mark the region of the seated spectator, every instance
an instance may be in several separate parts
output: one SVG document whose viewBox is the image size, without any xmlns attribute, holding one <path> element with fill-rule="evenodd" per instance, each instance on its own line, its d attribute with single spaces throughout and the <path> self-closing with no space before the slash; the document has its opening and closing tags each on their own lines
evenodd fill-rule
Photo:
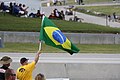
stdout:
<svg viewBox="0 0 120 80">
<path fill-rule="evenodd" d="M 29 17 L 35 18 L 38 17 L 43 18 L 41 17 L 45 14 L 41 14 L 39 9 L 38 11 L 37 9 L 37 13 L 31 13 L 30 12 Z"/>
<path fill-rule="evenodd" d="M 76 21 L 77 23 L 79 19 L 76 15 L 74 18 L 75 23 Z"/>
<path fill-rule="evenodd" d="M 65 13 L 67 15 L 73 15 L 73 13 L 72 9 L 70 9 L 68 8 Z"/>
<path fill-rule="evenodd" d="M 68 15 L 73 15 L 73 10 L 74 6 L 72 5 L 70 6 L 67 8 L 66 7 L 66 11 L 65 14 Z"/>
<path fill-rule="evenodd" d="M 14 3 L 13 10 L 13 14 L 20 17 L 22 15 L 24 15 L 24 11 L 22 11 L 20 5 L 21 7 L 20 3 L 19 6 Z"/>
<path fill-rule="evenodd" d="M 36 14 L 32 13 L 31 14 L 30 12 L 29 17 L 34 18 L 36 17 Z"/>
<path fill-rule="evenodd" d="M 38 11 L 37 9 L 36 17 L 38 17 L 43 18 L 41 17 L 45 14 L 41 14 L 39 9 Z"/>
<path fill-rule="evenodd" d="M 36 75 L 35 80 L 46 80 L 43 74 L 40 73 Z"/>
<path fill-rule="evenodd" d="M 2 2 L 1 5 L 1 10 L 6 11 L 4 12 L 8 11 L 9 13 L 9 7 L 8 6 L 3 3 L 5 2 Z"/>
<path fill-rule="evenodd" d="M 57 17 L 53 14 L 55 13 L 51 13 L 48 18 L 51 19 L 56 19 Z"/>
<path fill-rule="evenodd" d="M 22 8 L 22 12 L 23 10 L 26 16 L 28 13 L 27 9 L 30 7 L 26 7 L 24 3 L 23 5 Z"/>
<path fill-rule="evenodd" d="M 85 19 L 79 18 L 76 16 L 75 16 L 73 21 L 77 22 L 81 22 Z"/>
<path fill-rule="evenodd" d="M 5 80 L 15 80 L 16 79 L 16 75 L 13 69 L 7 69 L 5 72 Z"/>
</svg>

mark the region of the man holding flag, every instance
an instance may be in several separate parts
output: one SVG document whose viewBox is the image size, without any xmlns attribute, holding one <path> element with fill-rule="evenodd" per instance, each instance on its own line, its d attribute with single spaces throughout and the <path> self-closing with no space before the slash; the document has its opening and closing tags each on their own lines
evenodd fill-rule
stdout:
<svg viewBox="0 0 120 80">
<path fill-rule="evenodd" d="M 52 21 L 47 18 L 48 17 L 43 16 L 42 21 L 40 33 L 40 40 L 45 42 L 45 44 L 58 48 L 63 50 L 66 51 L 72 55 L 74 53 L 78 53 L 79 51 L 79 50 L 74 44 L 73 45 L 71 41 L 67 39 L 67 38 L 57 27 Z"/>
<path fill-rule="evenodd" d="M 20 59 L 21 66 L 17 69 L 17 79 L 20 80 L 32 80 L 33 78 L 32 79 L 32 74 L 36 64 L 37 64 L 37 63 L 39 59 L 39 55 L 41 54 L 40 50 L 39 50 L 36 55 L 34 61 L 33 61 L 30 63 L 28 63 L 28 60 L 30 60 L 24 57 Z"/>
</svg>

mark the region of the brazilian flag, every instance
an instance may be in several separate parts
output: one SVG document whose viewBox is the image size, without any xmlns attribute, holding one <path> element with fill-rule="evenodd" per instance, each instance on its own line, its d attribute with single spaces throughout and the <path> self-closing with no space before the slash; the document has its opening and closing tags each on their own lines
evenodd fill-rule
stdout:
<svg viewBox="0 0 120 80">
<path fill-rule="evenodd" d="M 47 18 L 48 17 L 43 16 L 41 27 L 40 34 L 40 38 L 39 39 L 45 42 L 45 44 L 58 48 L 66 51 L 72 55 L 74 53 L 78 53 L 79 51 L 79 50 L 74 44 L 73 45 L 71 41 L 67 39 L 67 38 L 57 27 L 52 21 Z"/>
</svg>

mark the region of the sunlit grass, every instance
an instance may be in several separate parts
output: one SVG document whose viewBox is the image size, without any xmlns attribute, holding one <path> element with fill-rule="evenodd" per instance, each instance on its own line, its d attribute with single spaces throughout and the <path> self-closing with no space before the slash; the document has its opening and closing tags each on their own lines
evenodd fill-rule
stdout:
<svg viewBox="0 0 120 80">
<path fill-rule="evenodd" d="M 12 16 L 8 14 L 7 14 L 4 16 L 1 12 L 0 14 L 0 31 L 18 31 L 33 32 L 39 32 L 41 27 L 41 19 L 37 18 L 23 18 Z M 77 33 L 120 33 L 120 28 L 113 28 L 106 26 L 104 26 L 93 24 L 88 23 L 74 22 L 62 20 L 52 20 L 59 29 L 64 32 L 67 32 L 72 33 L 70 32 L 74 33 L 72 32 Z"/>
<path fill-rule="evenodd" d="M 120 9 L 120 5 L 112 5 L 108 6 L 82 6 L 77 8 L 83 8 L 87 10 L 89 10 L 93 12 L 93 11 L 100 12 L 106 14 L 107 14 L 110 15 L 108 14 L 112 15 L 115 11 L 117 16 L 118 15 L 120 14 L 120 10 L 118 9 Z"/>
<path fill-rule="evenodd" d="M 107 53 L 116 53 L 114 54 L 120 53 L 120 45 L 103 45 L 101 44 L 97 45 L 99 44 L 94 44 L 90 45 L 89 43 L 89 45 L 85 44 L 76 44 L 76 45 L 80 50 L 79 54 L 80 53 L 104 53 L 102 54 Z M 5 43 L 4 46 L 4 48 L 0 48 L 0 52 L 16 52 L 29 53 L 33 53 L 37 52 L 38 48 L 39 48 L 39 44 L 35 43 Z M 45 53 L 66 53 L 66 52 L 60 49 L 56 48 L 43 44 L 42 45 L 42 52 Z"/>
</svg>

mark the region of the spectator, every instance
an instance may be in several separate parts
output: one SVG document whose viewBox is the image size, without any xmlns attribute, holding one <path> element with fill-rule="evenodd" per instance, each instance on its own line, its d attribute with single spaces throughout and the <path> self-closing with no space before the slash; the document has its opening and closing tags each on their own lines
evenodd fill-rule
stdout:
<svg viewBox="0 0 120 80">
<path fill-rule="evenodd" d="M 55 17 L 59 18 L 59 11 L 56 9 L 53 10 Z"/>
<path fill-rule="evenodd" d="M 35 80 L 46 80 L 43 74 L 40 73 L 36 75 Z"/>
<path fill-rule="evenodd" d="M 10 14 L 12 14 L 13 10 L 12 12 L 13 8 L 13 5 L 11 1 L 10 3 L 10 7 L 9 11 L 10 9 Z"/>
<path fill-rule="evenodd" d="M 62 9 L 61 12 L 61 19 L 64 20 L 65 20 L 65 15 Z"/>
<path fill-rule="evenodd" d="M 83 0 L 77 0 L 79 5 L 81 4 L 84 5 L 83 2 Z"/>
<path fill-rule="evenodd" d="M 57 17 L 53 14 L 55 13 L 51 13 L 48 18 L 51 19 L 56 19 Z"/>
<path fill-rule="evenodd" d="M 111 15 L 108 15 L 108 20 L 111 21 Z"/>
<path fill-rule="evenodd" d="M 116 22 L 117 21 L 117 17 L 115 11 L 113 14 L 114 21 Z"/>
<path fill-rule="evenodd" d="M 75 23 L 76 21 L 77 23 L 79 19 L 76 15 L 74 18 Z"/>
<path fill-rule="evenodd" d="M 22 12 L 23 11 L 22 6 L 22 4 L 19 4 L 19 8 Z"/>
<path fill-rule="evenodd" d="M 19 7 L 16 3 L 14 3 L 13 8 L 13 14 L 17 16 L 19 15 L 20 8 Z"/>
<path fill-rule="evenodd" d="M 36 17 L 36 14 L 35 13 L 31 13 L 30 12 L 29 17 L 34 18 Z"/>
<path fill-rule="evenodd" d="M 13 14 L 20 17 L 20 16 L 25 14 L 23 10 L 22 12 L 22 4 L 19 4 L 19 6 L 15 4 L 17 3 L 14 3 L 13 8 Z"/>
<path fill-rule="evenodd" d="M 83 0 L 81 0 L 82 5 L 84 5 Z"/>
<path fill-rule="evenodd" d="M 39 9 L 38 11 L 37 9 L 36 17 L 38 17 L 43 18 L 41 17 L 45 14 L 41 14 Z"/>
<path fill-rule="evenodd" d="M 73 15 L 73 10 L 74 6 L 69 6 L 66 11 L 65 14 L 68 15 Z"/>
<path fill-rule="evenodd" d="M 3 3 L 5 2 L 2 2 L 1 5 L 1 9 L 5 12 L 9 12 L 9 7 L 8 6 Z"/>
<path fill-rule="evenodd" d="M 35 60 L 30 63 L 28 63 L 28 59 L 26 58 L 25 57 L 20 59 L 20 62 L 22 66 L 20 66 L 17 70 L 17 79 L 22 80 L 32 80 L 33 79 L 32 76 L 33 71 L 37 62 L 38 62 L 39 58 L 39 56 L 41 53 L 39 50 L 36 55 Z"/>
<path fill-rule="evenodd" d="M 16 79 L 16 75 L 13 69 L 7 69 L 5 72 L 5 80 L 15 80 Z"/>
<path fill-rule="evenodd" d="M 23 5 L 22 8 L 22 12 L 23 10 L 26 16 L 28 13 L 27 9 L 30 7 L 26 7 L 24 3 Z"/>
<path fill-rule="evenodd" d="M 41 14 L 39 9 L 38 11 L 37 9 L 37 13 L 31 13 L 30 12 L 29 17 L 34 18 L 38 17 L 42 18 L 42 17 L 44 14 L 45 13 Z"/>
<path fill-rule="evenodd" d="M 0 64 L 4 65 L 1 67 L 0 68 L 0 80 L 5 80 L 5 72 L 8 68 L 9 69 L 10 64 L 12 61 L 12 59 L 10 58 L 11 57 L 6 56 L 2 57 L 2 59 L 0 59 Z"/>
<path fill-rule="evenodd" d="M 53 2 L 53 4 L 55 7 L 58 1 L 56 0 L 52 0 Z"/>
</svg>

